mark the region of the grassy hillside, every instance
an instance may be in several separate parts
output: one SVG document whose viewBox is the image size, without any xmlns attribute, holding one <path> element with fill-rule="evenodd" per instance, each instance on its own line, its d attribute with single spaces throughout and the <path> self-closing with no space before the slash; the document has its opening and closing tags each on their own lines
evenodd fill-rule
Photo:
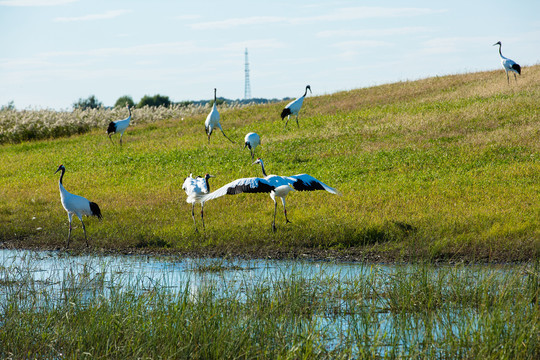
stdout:
<svg viewBox="0 0 540 360">
<path fill-rule="evenodd" d="M 101 222 L 94 218 L 85 220 L 91 244 L 98 248 L 125 250 L 130 249 L 165 249 L 201 253 L 229 253 L 261 256 L 277 254 L 382 258 L 419 258 L 491 260 L 525 260 L 538 256 L 540 245 L 540 66 L 526 67 L 517 82 L 508 85 L 503 70 L 432 78 L 418 81 L 398 83 L 316 97 L 308 97 L 301 112 L 299 129 L 294 121 L 285 129 L 279 116 L 283 103 L 222 111 L 221 123 L 227 135 L 238 143 L 233 145 L 219 133 L 214 133 L 209 145 L 204 130 L 204 114 L 129 127 L 124 137 L 124 146 L 112 145 L 102 129 L 72 137 L 0 146 L 0 240 L 7 246 L 56 248 L 63 245 L 68 233 L 67 216 L 60 203 L 56 167 L 62 163 L 67 167 L 64 183 L 68 191 L 84 196 L 100 205 L 105 219 Z M 191 208 L 181 187 L 186 175 L 214 174 L 211 184 L 213 190 L 239 177 L 262 176 L 259 165 L 252 165 L 248 150 L 242 151 L 244 134 L 251 131 L 259 133 L 263 141 L 256 154 L 263 158 L 268 173 L 283 175 L 307 173 L 340 190 L 344 195 L 340 197 L 324 192 L 292 192 L 287 199 L 288 216 L 293 223 L 285 225 L 281 204 L 278 205 L 277 233 L 270 231 L 274 204 L 267 194 L 246 194 L 224 197 L 208 202 L 205 207 L 206 233 L 195 233 L 191 217 Z M 74 218 L 72 247 L 84 247 L 84 241 L 80 222 Z M 200 209 L 197 205 L 196 216 L 200 228 Z"/>
</svg>

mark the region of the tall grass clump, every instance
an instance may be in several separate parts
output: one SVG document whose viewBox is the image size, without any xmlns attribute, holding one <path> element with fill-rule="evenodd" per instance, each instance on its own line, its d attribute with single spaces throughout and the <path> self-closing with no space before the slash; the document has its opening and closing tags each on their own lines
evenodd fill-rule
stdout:
<svg viewBox="0 0 540 360">
<path fill-rule="evenodd" d="M 540 309 L 538 301 L 538 264 L 504 268 L 457 266 L 437 267 L 425 264 L 389 268 L 362 265 L 362 277 L 327 271 L 323 264 L 318 271 L 304 271 L 301 265 L 291 271 L 277 272 L 273 278 L 245 275 L 228 282 L 211 273 L 181 284 L 167 284 L 154 279 L 152 285 L 126 276 L 109 277 L 106 267 L 90 270 L 85 266 L 81 270 L 65 269 L 64 279 L 58 283 L 49 278 L 36 281 L 31 260 L 23 264 L 0 269 L 0 357 L 5 358 L 162 358 L 195 359 L 240 358 L 244 359 L 305 358 L 449 358 L 536 359 L 540 354 Z M 239 273 L 250 270 L 238 269 Z"/>
<path fill-rule="evenodd" d="M 125 118 L 127 114 L 124 108 L 101 108 L 75 109 L 71 111 L 58 111 L 45 109 L 39 110 L 26 110 L 4 109 L 0 110 L 0 143 L 18 143 L 24 141 L 47 139 L 82 134 L 96 128 L 106 129 L 109 122 Z M 209 111 L 209 106 L 190 104 L 188 105 L 177 105 L 153 107 L 132 108 L 132 120 L 134 124 L 142 124 L 153 123 L 173 118 L 178 119 L 202 114 Z M 243 107 L 240 103 L 225 104 L 220 105 L 220 112 Z"/>
</svg>

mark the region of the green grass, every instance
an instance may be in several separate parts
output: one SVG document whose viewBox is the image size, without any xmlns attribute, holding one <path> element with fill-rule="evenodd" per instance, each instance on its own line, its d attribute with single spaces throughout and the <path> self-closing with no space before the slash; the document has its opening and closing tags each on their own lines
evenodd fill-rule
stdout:
<svg viewBox="0 0 540 360">
<path fill-rule="evenodd" d="M 193 288 L 188 285 L 172 289 L 156 280 L 151 287 L 132 280 L 126 283 L 121 275 L 107 281 L 105 265 L 95 274 L 64 269 L 64 280 L 59 284 L 46 278 L 44 282 L 34 280 L 34 260 L 30 259 L 23 264 L 0 269 L 0 358 L 96 358 L 121 359 L 129 358 L 225 359 L 398 358 L 447 358 L 536 359 L 540 355 L 539 290 L 539 263 L 501 268 L 433 265 L 397 266 L 391 270 L 368 266 L 364 276 L 341 277 L 321 266 L 319 272 L 307 274 L 300 269 L 276 274 L 272 281 L 247 275 L 231 282 L 242 282 L 231 289 L 226 281 L 206 279 Z"/>
<path fill-rule="evenodd" d="M 177 251 L 218 254 L 287 255 L 311 254 L 391 259 L 466 259 L 480 261 L 525 261 L 537 257 L 540 250 L 540 125 L 538 107 L 540 100 L 540 66 L 526 67 L 517 84 L 508 85 L 500 71 L 438 77 L 306 98 L 300 117 L 300 129 L 294 121 L 285 130 L 279 116 L 282 103 L 222 111 L 222 127 L 237 144 L 231 144 L 219 133 L 214 133 L 209 145 L 204 132 L 204 114 L 180 119 L 176 118 L 130 127 L 124 137 L 124 147 L 112 146 L 101 128 L 86 134 L 56 139 L 0 145 L 0 241 L 15 247 L 61 247 L 67 238 L 67 217 L 60 203 L 55 171 L 60 162 L 66 166 L 65 186 L 70 192 L 84 196 L 100 205 L 104 218 L 102 223 L 93 218 L 86 221 L 90 242 L 95 247 L 120 250 L 132 249 Z M 240 177 L 261 176 L 260 166 L 252 166 L 248 152 L 241 150 L 244 134 L 254 130 L 261 135 L 262 145 L 255 152 L 264 159 L 268 173 L 283 175 L 307 173 L 340 190 L 342 197 L 320 192 L 290 194 L 287 199 L 288 213 L 292 224 L 285 225 L 282 211 L 277 216 L 277 233 L 271 231 L 273 203 L 266 194 L 246 194 L 224 197 L 208 202 L 205 207 L 206 233 L 195 233 L 188 205 L 181 187 L 185 176 L 212 174 L 211 185 L 214 189 Z M 84 247 L 81 224 L 75 218 L 72 247 Z"/>
</svg>

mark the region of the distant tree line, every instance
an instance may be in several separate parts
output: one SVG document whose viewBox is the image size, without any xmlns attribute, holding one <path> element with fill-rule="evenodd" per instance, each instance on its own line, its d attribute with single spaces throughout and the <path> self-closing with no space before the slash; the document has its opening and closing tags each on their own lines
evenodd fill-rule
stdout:
<svg viewBox="0 0 540 360">
<path fill-rule="evenodd" d="M 144 95 L 138 103 L 134 102 L 131 96 L 127 95 L 121 96 L 115 103 L 114 107 L 122 107 L 127 105 L 128 103 L 130 107 L 142 108 L 146 106 L 153 107 L 160 107 L 158 106 L 168 107 L 174 105 L 187 106 L 192 104 L 197 105 L 204 105 L 208 104 L 213 105 L 214 100 L 185 101 L 179 102 L 173 102 L 168 98 L 170 97 L 157 94 L 153 96 Z M 251 103 L 262 104 L 277 102 L 291 99 L 292 98 L 275 99 L 256 98 L 248 99 L 238 99 L 234 100 L 223 98 L 217 98 L 215 102 L 219 105 L 226 103 L 232 103 L 247 104 Z M 103 107 L 102 102 L 98 101 L 95 95 L 91 95 L 85 99 L 81 98 L 73 104 L 73 109 L 83 109 L 81 110 Z"/>
</svg>

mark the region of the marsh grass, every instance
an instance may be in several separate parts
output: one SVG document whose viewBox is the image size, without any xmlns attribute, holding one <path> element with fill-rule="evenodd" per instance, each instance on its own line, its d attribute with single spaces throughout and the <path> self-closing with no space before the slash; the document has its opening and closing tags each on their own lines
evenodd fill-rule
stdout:
<svg viewBox="0 0 540 360">
<path fill-rule="evenodd" d="M 518 83 L 508 86 L 500 71 L 446 76 L 379 86 L 306 99 L 298 128 L 294 125 L 284 129 L 279 113 L 283 104 L 243 107 L 222 112 L 222 127 L 236 143 L 232 145 L 219 133 L 213 135 L 209 145 L 204 131 L 205 112 L 182 117 L 173 113 L 149 123 L 136 123 L 126 131 L 123 147 L 109 143 L 103 128 L 93 128 L 81 135 L 52 139 L 0 145 L 0 240 L 10 246 L 55 248 L 63 246 L 67 235 L 67 217 L 60 204 L 55 170 L 61 162 L 66 166 L 65 187 L 71 192 L 84 196 L 100 205 L 104 220 L 86 219 L 87 230 L 93 248 L 182 251 L 214 254 L 291 255 L 329 251 L 335 256 L 369 256 L 377 254 L 387 259 L 424 259 L 488 261 L 526 261 L 537 257 L 540 250 L 540 171 L 539 134 L 540 66 L 526 67 Z M 285 225 L 281 205 L 278 210 L 276 234 L 271 231 L 273 203 L 266 194 L 245 194 L 224 197 L 205 203 L 206 232 L 195 233 L 191 217 L 191 209 L 181 188 L 185 176 L 212 173 L 211 188 L 215 189 L 235 179 L 262 175 L 259 166 L 253 166 L 247 150 L 241 151 L 244 134 L 251 131 L 261 133 L 262 143 L 256 154 L 265 160 L 268 173 L 283 175 L 307 173 L 340 190 L 344 195 L 340 197 L 321 192 L 295 192 L 286 199 L 291 224 Z M 75 218 L 72 247 L 84 247 L 81 224 Z"/>
<path fill-rule="evenodd" d="M 109 122 L 126 118 L 128 113 L 124 107 L 116 108 L 76 109 L 72 111 L 58 111 L 45 109 L 37 110 L 23 110 L 7 109 L 0 111 L 0 143 L 17 143 L 25 141 L 62 137 L 86 133 L 93 129 L 100 128 L 106 128 Z M 132 109 L 132 124 L 148 124 L 168 120 L 172 118 L 181 119 L 185 117 L 203 114 L 209 110 L 208 106 L 190 104 L 192 105 L 175 105 L 168 107 L 146 107 Z M 219 108 L 222 113 L 245 106 L 237 103 L 231 104 L 222 104 Z M 150 129 L 158 128 L 149 124 Z"/>
<path fill-rule="evenodd" d="M 536 359 L 540 353 L 539 292 L 538 279 L 540 267 L 538 262 L 529 265 L 498 268 L 462 265 L 437 267 L 426 263 L 388 268 L 358 264 L 365 269 L 362 276 L 349 276 L 326 270 L 323 264 L 318 271 L 304 272 L 300 266 L 292 271 L 277 272 L 273 278 L 246 276 L 232 282 L 205 280 L 196 286 L 191 282 L 171 288 L 168 284 L 155 281 L 150 286 L 130 277 L 104 277 L 106 265 L 93 264 L 75 269 L 67 268 L 60 283 L 56 278 L 35 281 L 36 259 L 29 259 L 20 265 L 1 268 L 0 305 L 0 356 L 4 358 L 191 358 L 244 358 L 449 358 Z M 246 269 L 228 270 L 243 273 Z"/>
</svg>

